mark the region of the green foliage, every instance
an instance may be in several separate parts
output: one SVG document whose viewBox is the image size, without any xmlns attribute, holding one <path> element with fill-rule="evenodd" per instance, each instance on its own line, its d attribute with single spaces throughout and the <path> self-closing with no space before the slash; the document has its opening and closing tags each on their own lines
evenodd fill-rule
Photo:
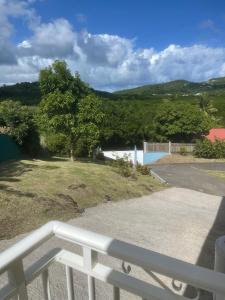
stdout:
<svg viewBox="0 0 225 300">
<path fill-rule="evenodd" d="M 50 133 L 46 135 L 45 140 L 47 148 L 52 154 L 59 155 L 68 155 L 70 149 L 68 137 L 65 135 L 61 133 Z"/>
<path fill-rule="evenodd" d="M 142 175 L 150 175 L 150 171 L 151 169 L 150 167 L 145 165 L 137 164 L 136 169 L 136 171 Z"/>
<path fill-rule="evenodd" d="M 72 160 L 75 153 L 78 156 L 87 154 L 90 156 L 94 148 L 98 143 L 100 135 L 99 127 L 103 120 L 104 114 L 102 111 L 102 103 L 95 94 L 90 94 L 86 85 L 80 78 L 78 74 L 74 76 L 71 74 L 65 62 L 56 61 L 52 66 L 47 69 L 41 71 L 40 76 L 40 86 L 44 96 L 39 106 L 38 123 L 41 131 L 45 132 L 58 133 L 67 136 L 70 146 L 71 158 Z"/>
<path fill-rule="evenodd" d="M 0 126 L 4 126 L 8 128 L 8 134 L 14 138 L 18 144 L 22 144 L 24 139 L 28 134 L 29 131 L 32 124 L 32 116 L 31 112 L 27 107 L 23 106 L 18 102 L 15 102 L 11 100 L 7 100 L 9 101 L 4 101 L 0 103 Z"/>
<path fill-rule="evenodd" d="M 40 71 L 39 79 L 40 87 L 41 92 L 43 96 L 56 92 L 65 93 L 69 91 L 73 94 L 77 101 L 85 96 L 89 93 L 89 89 L 87 85 L 81 80 L 79 74 L 77 73 L 73 76 L 67 66 L 66 62 L 62 61 L 56 60 L 52 65 L 47 68 Z"/>
<path fill-rule="evenodd" d="M 78 105 L 77 122 L 76 134 L 78 137 L 78 141 L 81 140 L 86 146 L 89 157 L 97 145 L 99 141 L 100 135 L 100 126 L 103 121 L 105 116 L 102 109 L 102 102 L 95 94 L 90 94 L 84 98 L 80 101 Z"/>
<path fill-rule="evenodd" d="M 195 147 L 194 154 L 195 156 L 205 158 L 213 158 L 217 159 L 221 158 L 225 158 L 225 141 L 219 140 L 213 142 L 209 141 L 211 140 L 205 139 L 202 141 L 198 141 Z"/>
<path fill-rule="evenodd" d="M 199 137 L 207 133 L 211 126 L 209 118 L 195 106 L 187 103 L 163 103 L 159 108 L 156 115 L 154 120 L 155 132 L 159 141 L 166 141 L 170 140 L 176 142 L 190 142 Z"/>
<path fill-rule="evenodd" d="M 221 119 L 222 118 L 218 117 L 218 110 L 213 104 L 212 100 L 206 95 L 202 96 L 200 96 L 199 103 L 200 110 L 204 113 L 206 117 L 208 117 L 211 122 L 211 127 L 215 127 L 219 125 Z"/>
<path fill-rule="evenodd" d="M 125 155 L 123 158 L 116 157 L 116 159 L 111 161 L 110 164 L 115 170 L 115 171 L 123 177 L 134 177 L 134 172 L 132 168 L 132 164 L 130 160 L 129 161 L 129 157 Z"/>
<path fill-rule="evenodd" d="M 7 134 L 13 138 L 17 143 L 17 144 L 21 146 L 24 151 L 32 156 L 36 156 L 40 150 L 39 135 L 38 135 L 34 120 L 34 113 L 31 109 L 26 106 L 24 106 L 17 102 L 11 100 L 7 100 L 0 103 L 0 126 L 7 127 Z"/>
<path fill-rule="evenodd" d="M 206 82 L 198 82 L 200 83 L 185 81 L 187 80 L 177 80 L 164 83 L 156 84 L 145 85 L 143 86 L 131 89 L 118 91 L 117 94 L 135 95 L 152 94 L 190 94 L 210 92 L 219 92 L 224 90 L 225 82 L 225 77 L 220 77 L 222 78 L 218 78 L 210 80 Z"/>
<path fill-rule="evenodd" d="M 54 107 L 47 117 L 47 121 L 52 118 L 52 114 L 58 114 L 62 106 L 64 112 L 58 116 L 59 120 L 53 120 L 57 126 L 54 130 L 51 125 L 51 133 L 59 133 L 58 125 L 60 128 L 60 134 L 67 135 L 70 140 L 71 147 L 76 155 L 90 155 L 94 147 L 99 144 L 106 149 L 126 149 L 135 145 L 141 148 L 143 140 L 152 141 L 166 141 L 169 139 L 179 142 L 192 141 L 210 128 L 217 127 L 219 121 L 219 127 L 225 127 L 225 79 L 221 78 L 202 83 L 193 83 L 181 80 L 160 84 L 141 87 L 136 90 L 130 90 L 120 93 L 110 93 L 91 89 L 80 79 L 79 74 L 72 75 L 65 62 L 60 61 L 56 61 L 52 66 L 40 72 L 40 83 L 25 83 L 0 87 L 0 100 L 9 97 L 15 100 L 19 100 L 25 104 L 32 105 L 39 102 L 41 97 L 40 86 L 43 96 L 43 101 L 47 100 L 50 94 L 57 95 L 56 100 L 60 102 L 49 106 Z M 77 127 L 79 102 L 91 93 L 96 95 L 102 98 L 100 110 L 106 117 L 97 125 L 98 131 L 94 132 L 96 123 L 91 121 L 89 125 L 83 123 L 82 130 L 78 132 Z M 65 113 L 65 105 L 61 101 L 64 94 L 67 100 L 69 96 L 73 97 L 73 105 L 72 114 L 76 116 L 75 121 L 69 114 L 68 109 Z M 67 115 L 67 123 L 72 122 L 73 129 L 71 135 L 61 131 L 63 126 L 59 126 L 64 114 Z M 42 134 L 48 135 L 48 123 L 43 120 L 38 120 Z M 161 113 L 166 110 L 165 115 L 168 113 L 168 121 L 155 122 L 154 117 Z M 166 109 L 165 106 L 170 106 L 175 109 Z M 185 113 L 186 107 L 188 113 Z"/>
<path fill-rule="evenodd" d="M 186 147 L 180 147 L 180 149 L 179 154 L 183 156 L 186 156 L 187 155 L 187 151 Z"/>
<path fill-rule="evenodd" d="M 71 136 L 76 127 L 76 120 L 77 102 L 74 98 L 71 92 L 62 93 L 60 92 L 54 92 L 47 95 L 41 102 L 39 106 L 38 118 L 39 126 L 42 131 L 50 131 L 54 133 L 62 133 Z"/>
<path fill-rule="evenodd" d="M 28 83 L 30 82 L 25 82 L 21 83 L 18 83 L 14 85 L 10 85 L 8 86 L 4 85 L 0 87 L 0 101 L 4 101 L 6 99 L 10 99 L 16 101 L 20 101 L 22 104 L 27 105 L 36 105 L 40 102 L 41 96 L 39 84 L 38 82 Z"/>
</svg>

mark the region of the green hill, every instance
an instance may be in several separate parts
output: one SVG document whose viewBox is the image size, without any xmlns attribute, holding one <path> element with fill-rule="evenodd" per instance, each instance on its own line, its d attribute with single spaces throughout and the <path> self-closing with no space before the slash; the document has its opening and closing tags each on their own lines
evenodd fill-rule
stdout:
<svg viewBox="0 0 225 300">
<path fill-rule="evenodd" d="M 5 86 L 0 87 L 0 100 L 12 99 L 15 100 L 20 101 L 24 104 L 29 105 L 35 105 L 39 103 L 41 98 L 40 90 L 38 82 L 31 82 L 33 83 L 26 82 L 22 82 L 24 83 L 19 83 L 12 85 Z"/>
<path fill-rule="evenodd" d="M 19 101 L 26 105 L 36 105 L 40 102 L 41 98 L 41 94 L 38 82 L 22 82 L 24 83 L 19 83 L 12 85 L 4 85 L 0 87 L 0 101 L 10 99 L 14 100 Z M 100 98 L 114 99 L 118 98 L 117 95 L 108 92 L 91 89 L 93 92 L 97 94 Z"/>
<path fill-rule="evenodd" d="M 145 85 L 140 87 L 118 91 L 113 93 L 91 89 L 95 93 L 102 98 L 106 99 L 115 100 L 146 100 L 157 101 L 162 100 L 166 98 L 173 98 L 179 96 L 184 97 L 187 102 L 189 98 L 197 95 L 202 93 L 206 93 L 212 96 L 221 96 L 225 95 L 225 76 L 220 78 L 214 78 L 204 82 L 197 83 L 184 80 L 178 80 L 164 83 L 156 84 Z M 14 85 L 4 86 L 0 87 L 0 100 L 11 99 L 20 101 L 24 104 L 29 105 L 37 105 L 41 99 L 41 95 L 39 86 L 39 82 L 24 82 L 22 83 L 18 83 Z"/>
<path fill-rule="evenodd" d="M 152 95 L 175 94 L 191 94 L 219 92 L 225 92 L 225 77 L 220 78 L 215 78 L 208 81 L 197 83 L 184 80 L 179 80 L 163 83 L 146 85 L 139 87 L 131 89 L 123 90 L 115 92 L 115 94 L 120 95 L 131 95 L 148 96 Z"/>
</svg>

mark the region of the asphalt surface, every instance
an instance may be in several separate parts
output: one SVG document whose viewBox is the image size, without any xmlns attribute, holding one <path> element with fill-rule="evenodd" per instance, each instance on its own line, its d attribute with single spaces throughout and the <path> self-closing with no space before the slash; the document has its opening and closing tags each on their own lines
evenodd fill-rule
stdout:
<svg viewBox="0 0 225 300">
<path fill-rule="evenodd" d="M 171 185 L 178 187 L 188 188 L 194 190 L 207 193 L 212 195 L 225 196 L 225 178 L 220 178 L 216 176 L 209 174 L 209 170 L 220 171 L 225 171 L 225 163 L 189 163 L 187 164 L 178 164 L 156 165 L 152 165 L 152 170 L 158 174 L 162 178 L 168 182 Z"/>
<path fill-rule="evenodd" d="M 209 268 L 213 268 L 215 241 L 217 237 L 225 234 L 225 201 L 222 197 L 210 195 L 187 189 L 173 187 L 139 198 L 116 202 L 109 202 L 86 210 L 81 217 L 74 219 L 69 222 L 73 225 L 88 229 L 108 236 L 126 241 L 191 263 L 196 264 Z M 50 284 L 52 295 L 52 300 L 62 300 L 67 299 L 65 280 L 65 268 L 57 264 L 50 267 Z M 51 249 L 58 247 L 81 253 L 81 249 L 65 242 L 53 238 L 36 250 L 24 260 L 24 265 L 28 266 Z M 76 299 L 88 300 L 87 289 L 87 277 L 74 270 L 74 286 L 76 295 Z M 43 289 L 40 277 L 29 285 L 29 300 L 43 300 Z M 112 299 L 112 287 L 107 284 L 97 281 L 96 284 L 98 300 L 108 300 Z M 158 283 L 142 270 L 132 265 L 130 275 L 152 283 L 158 285 Z M 99 255 L 99 261 L 121 271 L 121 261 L 105 256 Z M 27 235 L 21 235 L 11 240 L 0 241 L 0 252 Z M 160 275 L 156 275 L 170 290 L 174 291 L 172 285 L 172 279 Z M 126 300 L 141 299 L 132 295 L 122 291 L 121 299 Z M 189 297 L 192 291 L 184 285 L 181 292 Z M 212 299 L 211 295 L 203 293 L 201 299 Z M 5 279 L 0 277 L 0 287 Z"/>
</svg>

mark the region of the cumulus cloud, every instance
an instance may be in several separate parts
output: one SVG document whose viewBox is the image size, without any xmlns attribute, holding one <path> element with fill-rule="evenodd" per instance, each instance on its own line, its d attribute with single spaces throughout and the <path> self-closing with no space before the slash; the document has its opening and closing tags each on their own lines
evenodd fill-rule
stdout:
<svg viewBox="0 0 225 300">
<path fill-rule="evenodd" d="M 0 26 L 2 26 L 0 33 L 0 84 L 37 80 L 38 76 L 39 70 L 49 65 L 56 59 L 65 59 L 73 71 L 78 70 L 81 74 L 82 78 L 95 88 L 109 90 L 120 89 L 150 83 L 163 82 L 178 79 L 185 79 L 195 81 L 202 81 L 213 77 L 225 75 L 225 48 L 215 48 L 202 45 L 194 45 L 187 47 L 172 44 L 160 51 L 150 48 L 145 49 L 136 47 L 136 41 L 115 35 L 104 34 L 95 34 L 85 31 L 80 32 L 76 31 L 68 21 L 62 18 L 54 20 L 48 23 L 42 23 L 41 19 L 31 7 L 34 0 L 23 1 L 13 0 L 0 0 Z M 26 18 L 27 24 L 31 31 L 31 35 L 24 40 L 15 45 L 10 44 L 10 37 L 14 29 L 10 20 L 15 17 L 20 18 Z"/>
<path fill-rule="evenodd" d="M 26 40 L 18 45 L 18 52 L 19 56 L 30 56 L 37 55 L 43 58 L 65 58 L 68 56 L 73 54 L 73 48 L 75 39 L 75 35 L 70 24 L 67 20 L 63 19 L 58 19 L 53 22 L 45 24 L 45 23 L 39 25 L 34 28 L 33 32 L 34 34 L 30 40 Z"/>
<path fill-rule="evenodd" d="M 11 22 L 12 18 L 22 18 L 27 21 L 28 28 L 34 28 L 40 21 L 40 17 L 37 16 L 35 12 L 30 6 L 29 1 L 7 0 L 0 0 L 0 26 L 1 30 L 0 31 L 0 65 L 11 64 L 15 64 L 17 60 L 16 61 L 15 45 L 10 44 L 10 37 L 15 29 Z"/>
</svg>

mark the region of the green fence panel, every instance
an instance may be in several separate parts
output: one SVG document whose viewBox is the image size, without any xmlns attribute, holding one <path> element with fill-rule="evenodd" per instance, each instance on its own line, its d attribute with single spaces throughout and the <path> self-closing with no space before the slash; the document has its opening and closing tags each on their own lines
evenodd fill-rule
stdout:
<svg viewBox="0 0 225 300">
<path fill-rule="evenodd" d="M 21 153 L 19 148 L 13 140 L 9 136 L 2 134 L 0 134 L 0 162 L 5 161 L 11 159 L 20 159 L 21 157 Z"/>
</svg>

